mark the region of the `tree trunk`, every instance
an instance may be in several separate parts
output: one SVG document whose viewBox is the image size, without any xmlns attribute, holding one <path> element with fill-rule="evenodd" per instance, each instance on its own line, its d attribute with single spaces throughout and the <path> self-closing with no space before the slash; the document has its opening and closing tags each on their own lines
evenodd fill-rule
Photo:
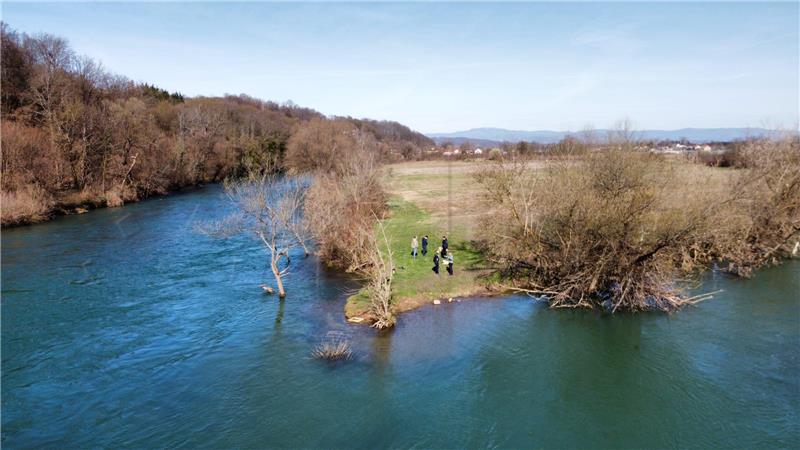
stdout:
<svg viewBox="0 0 800 450">
<path fill-rule="evenodd" d="M 278 268 L 276 259 L 273 254 L 271 261 L 271 268 L 273 273 L 275 277 L 279 295 L 280 298 L 284 298 L 286 295 L 282 281 L 282 277 L 279 268 Z"/>
</svg>

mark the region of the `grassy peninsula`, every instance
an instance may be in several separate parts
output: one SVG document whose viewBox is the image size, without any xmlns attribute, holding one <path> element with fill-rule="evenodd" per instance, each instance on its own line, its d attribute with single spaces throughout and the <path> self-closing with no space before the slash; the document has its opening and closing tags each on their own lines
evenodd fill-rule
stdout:
<svg viewBox="0 0 800 450">
<path fill-rule="evenodd" d="M 392 302 L 396 313 L 407 311 L 439 299 L 446 301 L 450 298 L 487 294 L 491 292 L 487 267 L 475 245 L 477 219 L 480 215 L 478 200 L 481 188 L 473 179 L 474 171 L 488 162 L 481 161 L 428 161 L 393 164 L 384 168 L 384 182 L 390 195 L 388 216 L 383 222 L 393 253 L 396 272 L 392 281 Z M 454 258 L 454 276 L 449 276 L 443 267 L 438 277 L 431 271 L 433 253 L 440 246 L 442 235 L 447 235 Z M 348 319 L 369 319 L 370 303 L 368 292 L 365 288 L 349 298 L 344 309 Z M 415 234 L 420 239 L 427 234 L 430 239 L 427 255 L 413 259 L 410 252 L 410 241 Z"/>
</svg>

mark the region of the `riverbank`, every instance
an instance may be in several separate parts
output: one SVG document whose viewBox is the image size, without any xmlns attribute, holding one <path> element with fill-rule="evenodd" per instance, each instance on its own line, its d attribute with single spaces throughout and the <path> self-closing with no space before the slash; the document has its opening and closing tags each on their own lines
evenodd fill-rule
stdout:
<svg viewBox="0 0 800 450">
<path fill-rule="evenodd" d="M 390 195 L 389 216 L 383 223 L 393 251 L 396 271 L 392 285 L 392 303 L 394 313 L 403 313 L 438 300 L 444 302 L 461 298 L 492 295 L 500 292 L 487 277 L 490 272 L 474 243 L 476 222 L 480 214 L 478 202 L 480 190 L 473 178 L 473 173 L 488 162 L 482 161 L 425 161 L 389 165 L 385 169 L 385 184 Z M 346 300 L 345 315 L 351 322 L 368 323 L 372 320 L 369 313 L 370 301 L 366 291 L 363 289 Z M 432 258 L 444 235 L 448 236 L 449 247 L 454 257 L 454 275 L 448 275 L 443 263 L 438 277 L 432 271 Z M 423 235 L 429 235 L 428 255 L 419 254 L 416 260 L 410 254 L 411 238 L 416 235 L 420 243 Z"/>
<path fill-rule="evenodd" d="M 17 195 L 7 192 L 2 192 L 2 220 L 0 226 L 4 229 L 32 225 L 49 221 L 62 216 L 83 214 L 96 209 L 111 208 L 118 207 L 148 199 L 190 192 L 206 185 L 204 183 L 186 186 L 163 192 L 155 192 L 150 195 L 141 196 L 129 193 L 121 195 L 115 192 L 70 191 L 62 193 L 52 198 L 42 199 L 34 193 L 24 193 Z"/>
<path fill-rule="evenodd" d="M 389 201 L 390 215 L 383 223 L 394 255 L 395 274 L 392 283 L 392 303 L 395 314 L 409 311 L 438 299 L 447 299 L 457 297 L 486 295 L 492 293 L 484 276 L 487 272 L 483 266 L 480 252 L 465 237 L 465 233 L 461 229 L 456 229 L 450 233 L 427 212 L 415 204 L 396 196 Z M 348 320 L 359 322 L 370 322 L 370 300 L 365 288 L 348 298 L 345 307 L 345 314 Z M 441 241 L 442 235 L 449 235 L 450 251 L 454 257 L 454 275 L 449 276 L 443 263 L 438 277 L 432 270 L 433 265 L 432 258 Z M 415 260 L 410 253 L 410 240 L 416 234 L 419 240 L 426 234 L 430 237 L 427 255 L 419 254 Z"/>
</svg>

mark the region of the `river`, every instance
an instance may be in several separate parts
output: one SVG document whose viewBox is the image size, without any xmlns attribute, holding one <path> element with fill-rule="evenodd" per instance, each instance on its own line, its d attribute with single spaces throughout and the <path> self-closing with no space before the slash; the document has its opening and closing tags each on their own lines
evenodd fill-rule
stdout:
<svg viewBox="0 0 800 450">
<path fill-rule="evenodd" d="M 597 312 L 552 310 L 523 296 L 471 300 L 427 307 L 402 315 L 395 330 L 385 333 L 343 322 L 344 299 L 359 283 L 326 270 L 313 258 L 294 257 L 285 302 L 263 294 L 257 285 L 270 278 L 264 252 L 248 238 L 217 240 L 193 232 L 194 222 L 222 217 L 229 208 L 217 186 L 2 232 L 2 444 L 4 448 L 171 447 L 183 448 L 344 447 L 493 447 L 800 448 L 800 260 L 761 271 L 751 281 L 710 274 L 699 291 L 725 290 L 713 299 L 670 315 L 644 314 L 609 316 Z M 350 362 L 330 364 L 310 358 L 313 347 L 332 336 L 351 340 L 355 356 Z"/>
</svg>

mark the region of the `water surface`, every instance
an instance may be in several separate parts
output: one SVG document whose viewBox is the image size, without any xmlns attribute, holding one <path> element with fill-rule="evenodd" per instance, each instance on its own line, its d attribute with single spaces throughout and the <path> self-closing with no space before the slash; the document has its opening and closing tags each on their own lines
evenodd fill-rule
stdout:
<svg viewBox="0 0 800 450">
<path fill-rule="evenodd" d="M 358 283 L 325 270 L 314 258 L 293 257 L 295 268 L 287 282 L 288 298 L 282 302 L 261 293 L 258 284 L 270 278 L 263 251 L 250 239 L 215 240 L 192 232 L 195 221 L 222 217 L 228 208 L 218 187 L 60 219 L 40 225 L 2 232 L 2 445 L 7 448 L 56 447 L 206 447 L 495 447 L 800 448 L 800 261 L 762 271 L 751 281 L 711 275 L 701 290 L 725 289 L 714 299 L 671 315 L 651 314 L 608 316 L 586 311 L 554 311 L 521 296 L 431 306 L 402 316 L 396 329 L 388 334 L 343 323 L 343 299 Z M 309 358 L 312 348 L 330 336 L 343 336 L 353 342 L 356 357 L 352 362 L 331 365 Z"/>
</svg>

